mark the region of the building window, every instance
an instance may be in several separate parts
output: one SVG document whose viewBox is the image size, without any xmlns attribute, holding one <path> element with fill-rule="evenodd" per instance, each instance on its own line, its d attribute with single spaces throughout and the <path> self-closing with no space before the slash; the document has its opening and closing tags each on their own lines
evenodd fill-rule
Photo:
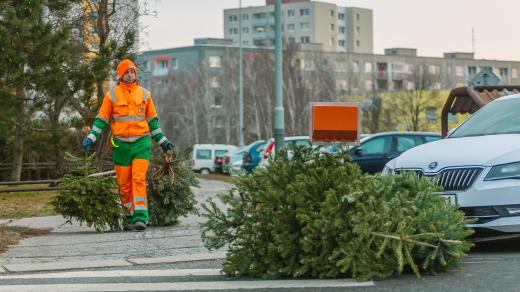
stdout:
<svg viewBox="0 0 520 292">
<path fill-rule="evenodd" d="M 223 103 L 223 99 L 221 94 L 215 94 L 213 101 L 213 106 L 216 107 L 222 107 Z"/>
<path fill-rule="evenodd" d="M 467 67 L 468 73 L 468 75 L 471 77 L 475 76 L 477 74 L 477 70 L 476 66 L 469 66 Z"/>
<path fill-rule="evenodd" d="M 355 73 L 359 72 L 359 62 L 357 61 L 353 61 L 352 64 L 352 72 L 357 72 Z"/>
<path fill-rule="evenodd" d="M 360 47 L 360 41 L 358 40 L 356 40 L 356 46 L 359 47 Z"/>
<path fill-rule="evenodd" d="M 295 42 L 295 37 L 289 37 L 288 40 L 290 44 L 294 44 Z"/>
<path fill-rule="evenodd" d="M 508 68 L 500 68 L 499 71 L 501 77 L 507 77 L 508 75 Z"/>
<path fill-rule="evenodd" d="M 172 58 L 172 63 L 171 65 L 173 70 L 177 70 L 178 68 L 178 59 L 174 58 Z"/>
<path fill-rule="evenodd" d="M 295 24 L 293 23 L 291 23 L 287 25 L 287 28 L 289 32 L 293 32 L 295 29 Z"/>
<path fill-rule="evenodd" d="M 338 44 L 340 47 L 345 47 L 346 45 L 346 44 L 345 40 L 340 40 L 339 39 Z"/>
<path fill-rule="evenodd" d="M 428 72 L 431 74 L 439 74 L 440 72 L 440 66 L 438 65 L 429 65 L 428 68 Z"/>
<path fill-rule="evenodd" d="M 373 84 L 372 80 L 365 80 L 365 91 L 370 91 L 372 90 L 372 86 Z"/>
<path fill-rule="evenodd" d="M 220 68 L 221 66 L 221 56 L 210 56 L 209 59 L 209 67 L 214 68 Z"/>
<path fill-rule="evenodd" d="M 310 43 L 310 37 L 308 36 L 305 36 L 301 37 L 301 43 Z"/>
<path fill-rule="evenodd" d="M 226 119 L 222 116 L 218 116 L 216 117 L 215 118 L 214 123 L 214 127 L 217 128 L 224 128 L 225 120 Z"/>
<path fill-rule="evenodd" d="M 309 22 L 302 22 L 304 23 L 300 23 L 300 29 L 305 31 L 308 30 L 309 30 L 310 26 Z"/>
<path fill-rule="evenodd" d="M 403 85 L 403 80 L 393 80 L 394 90 L 402 90 L 404 88 Z"/>
<path fill-rule="evenodd" d="M 358 34 L 359 36 L 360 32 L 360 28 L 358 25 L 356 28 L 356 34 Z"/>
<path fill-rule="evenodd" d="M 331 31 L 335 31 L 335 25 L 334 24 L 330 24 L 330 29 Z"/>
<path fill-rule="evenodd" d="M 243 35 L 244 34 L 249 34 L 249 28 L 247 27 L 246 27 L 242 28 Z"/>
<path fill-rule="evenodd" d="M 288 10 L 287 13 L 288 17 L 294 17 L 295 15 L 295 11 L 293 10 Z"/>
<path fill-rule="evenodd" d="M 303 60 L 302 58 L 301 68 L 307 71 L 311 71 L 315 70 L 315 64 L 313 60 Z"/>
<path fill-rule="evenodd" d="M 236 28 L 230 28 L 229 30 L 229 34 L 232 35 L 237 35 L 238 33 L 238 29 Z"/>
<path fill-rule="evenodd" d="M 334 46 L 336 41 L 335 42 L 335 38 L 333 36 L 330 40 L 330 46 Z"/>
<path fill-rule="evenodd" d="M 229 18 L 229 22 L 237 22 L 238 20 L 238 16 L 236 15 L 229 15 L 228 20 Z"/>
<path fill-rule="evenodd" d="M 330 16 L 333 17 L 335 16 L 335 11 L 334 10 L 330 10 Z"/>
<path fill-rule="evenodd" d="M 346 28 L 343 26 L 339 26 L 338 28 L 338 32 L 342 34 L 345 34 L 346 32 Z"/>
<path fill-rule="evenodd" d="M 245 46 L 249 46 L 250 45 L 250 41 L 246 40 L 244 41 L 243 42 L 244 47 Z"/>
<path fill-rule="evenodd" d="M 461 66 L 456 66 L 456 76 L 462 77 L 463 75 L 464 77 L 464 68 Z"/>
<path fill-rule="evenodd" d="M 511 70 L 511 74 L 512 78 L 517 78 L 518 76 L 518 70 L 516 68 L 512 68 Z"/>
<path fill-rule="evenodd" d="M 429 124 L 434 124 L 437 122 L 436 109 L 435 107 L 427 107 L 426 110 L 426 122 Z"/>
<path fill-rule="evenodd" d="M 341 20 L 345 20 L 345 14 L 343 13 L 338 13 L 338 19 Z"/>
<path fill-rule="evenodd" d="M 249 15 L 247 14 L 243 14 L 242 17 L 243 22 L 244 21 L 248 21 L 249 19 Z"/>
<path fill-rule="evenodd" d="M 360 19 L 360 14 L 358 13 L 356 13 L 356 20 L 359 21 Z"/>
<path fill-rule="evenodd" d="M 310 14 L 310 10 L 308 9 L 300 9 L 300 16 L 309 16 Z"/>
<path fill-rule="evenodd" d="M 365 62 L 364 71 L 367 73 L 371 73 L 372 71 L 372 63 L 368 62 Z"/>
<path fill-rule="evenodd" d="M 213 76 L 210 81 L 210 84 L 211 88 L 220 88 L 220 82 L 218 77 L 217 76 Z"/>
<path fill-rule="evenodd" d="M 339 61 L 337 61 L 335 65 L 335 71 L 338 72 L 345 72 L 347 69 L 347 62 Z"/>
</svg>

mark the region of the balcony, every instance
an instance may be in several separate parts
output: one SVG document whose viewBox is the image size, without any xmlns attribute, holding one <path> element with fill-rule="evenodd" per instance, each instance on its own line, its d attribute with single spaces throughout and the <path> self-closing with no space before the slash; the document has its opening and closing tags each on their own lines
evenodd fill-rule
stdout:
<svg viewBox="0 0 520 292">
<path fill-rule="evenodd" d="M 261 31 L 259 32 L 254 32 L 253 35 L 253 39 L 268 39 L 276 37 L 273 31 Z"/>
<path fill-rule="evenodd" d="M 273 18 L 256 18 L 254 19 L 253 19 L 252 23 L 254 27 L 263 26 L 274 25 L 275 23 L 275 19 Z"/>
</svg>

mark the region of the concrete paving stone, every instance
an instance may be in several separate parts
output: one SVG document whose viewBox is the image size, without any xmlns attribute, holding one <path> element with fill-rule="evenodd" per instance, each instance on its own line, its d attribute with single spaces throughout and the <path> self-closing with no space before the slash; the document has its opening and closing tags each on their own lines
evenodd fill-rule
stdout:
<svg viewBox="0 0 520 292">
<path fill-rule="evenodd" d="M 54 262 L 40 263 L 18 264 L 7 264 L 3 265 L 5 269 L 11 272 L 31 272 L 42 271 L 65 270 L 73 269 L 96 268 L 109 267 L 128 266 L 133 265 L 125 260 L 105 260 L 103 261 L 78 261 Z"/>
<path fill-rule="evenodd" d="M 65 224 L 66 220 L 61 216 L 46 216 L 44 217 L 35 217 L 25 218 L 14 220 L 7 225 L 12 226 L 18 226 L 34 228 L 56 228 L 61 225 Z"/>
<path fill-rule="evenodd" d="M 19 219 L 9 224 L 40 228 L 54 228 L 53 232 L 45 236 L 33 237 L 22 240 L 18 245 L 10 247 L 9 251 L 0 255 L 0 265 L 45 264 L 56 262 L 91 261 L 122 260 L 126 258 L 140 258 L 181 257 L 187 254 L 199 254 L 208 253 L 200 237 L 200 223 L 206 219 L 196 215 L 191 215 L 182 218 L 179 225 L 167 227 L 150 227 L 143 233 L 129 232 L 112 232 L 98 233 L 92 228 L 81 226 L 76 222 L 71 225 L 66 223 L 62 216 L 54 216 Z M 233 186 L 224 182 L 201 180 L 201 188 L 192 188 L 199 203 L 210 197 L 215 197 L 218 192 L 227 191 Z"/>
<path fill-rule="evenodd" d="M 203 244 L 198 234 L 195 236 L 180 238 L 138 238 L 131 240 L 123 240 L 98 243 L 94 242 L 87 244 L 75 245 L 77 244 L 61 245 L 31 246 L 27 247 L 23 246 L 15 246 L 11 247 L 8 253 L 9 257 L 30 257 L 34 258 L 43 257 L 73 256 L 92 255 L 119 254 L 139 255 L 142 254 L 155 254 L 155 251 L 189 248 L 194 247 L 202 247 Z"/>
<path fill-rule="evenodd" d="M 213 253 L 188 254 L 177 255 L 177 256 L 156 257 L 146 258 L 148 257 L 136 258 L 128 258 L 127 261 L 137 264 L 146 264 L 169 263 L 183 262 L 198 261 L 210 260 L 221 259 L 226 259 L 226 252 L 215 252 Z"/>
</svg>

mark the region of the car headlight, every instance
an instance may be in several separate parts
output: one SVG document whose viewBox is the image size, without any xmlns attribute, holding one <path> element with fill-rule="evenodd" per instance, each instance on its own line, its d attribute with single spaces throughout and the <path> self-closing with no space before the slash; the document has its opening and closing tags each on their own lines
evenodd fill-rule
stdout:
<svg viewBox="0 0 520 292">
<path fill-rule="evenodd" d="M 515 163 L 510 163 L 501 165 L 493 166 L 487 175 L 484 180 L 488 181 L 491 180 L 497 180 L 502 179 L 515 178 L 520 179 L 520 162 L 513 162 Z"/>
<path fill-rule="evenodd" d="M 385 176 L 390 175 L 394 174 L 393 173 L 393 169 L 392 169 L 386 165 L 385 165 L 381 173 L 381 175 Z"/>
</svg>

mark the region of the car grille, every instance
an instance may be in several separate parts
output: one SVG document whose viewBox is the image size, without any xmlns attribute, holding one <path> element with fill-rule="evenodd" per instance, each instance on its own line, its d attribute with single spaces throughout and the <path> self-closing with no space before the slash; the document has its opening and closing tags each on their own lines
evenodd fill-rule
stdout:
<svg viewBox="0 0 520 292">
<path fill-rule="evenodd" d="M 464 168 L 448 169 L 444 170 L 438 174 L 434 175 L 425 175 L 422 170 L 406 170 L 408 169 L 394 171 L 395 174 L 398 174 L 410 172 L 414 172 L 418 178 L 425 176 L 429 178 L 433 182 L 437 185 L 441 187 L 446 191 L 463 191 L 467 189 L 475 182 L 477 178 L 483 170 L 482 168 L 475 167 L 473 168 Z"/>
</svg>

